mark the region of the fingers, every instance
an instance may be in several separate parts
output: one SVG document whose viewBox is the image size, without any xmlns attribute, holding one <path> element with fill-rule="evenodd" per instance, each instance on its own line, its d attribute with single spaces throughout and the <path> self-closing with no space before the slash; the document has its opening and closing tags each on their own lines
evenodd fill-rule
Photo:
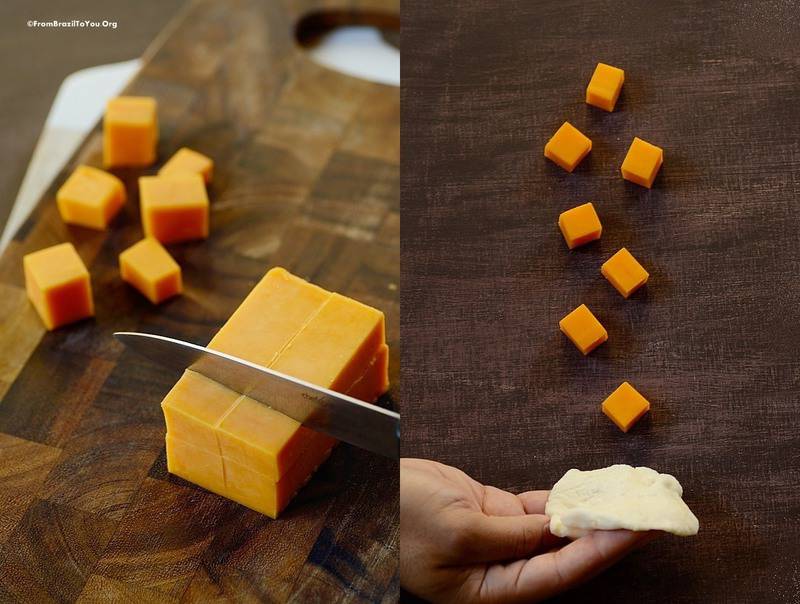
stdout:
<svg viewBox="0 0 800 604">
<path fill-rule="evenodd" d="M 526 512 L 520 499 L 512 493 L 490 486 L 483 486 L 482 507 L 484 513 L 490 516 L 513 516 L 524 515 Z"/>
<path fill-rule="evenodd" d="M 590 578 L 618 561 L 623 557 L 655 536 L 655 532 L 635 532 L 623 530 L 613 531 L 595 531 L 576 540 L 552 554 L 556 569 L 561 580 L 571 586 L 578 584 Z"/>
<path fill-rule="evenodd" d="M 549 491 L 545 490 L 541 490 L 537 491 L 529 491 L 517 495 L 518 499 L 522 502 L 525 512 L 529 514 L 544 514 L 547 500 L 549 496 Z"/>
<path fill-rule="evenodd" d="M 653 539 L 659 533 L 653 532 L 634 532 L 622 530 L 614 531 L 595 531 L 570 543 L 557 551 L 534 557 L 527 561 L 491 567 L 487 573 L 486 589 L 491 589 L 493 594 L 498 600 L 519 601 L 536 601 L 548 598 L 585 581 L 607 568 L 638 547 Z"/>
<path fill-rule="evenodd" d="M 559 540 L 548 531 L 549 519 L 543 515 L 489 516 L 481 514 L 469 514 L 467 525 L 462 526 L 456 537 L 456 554 L 463 564 L 472 564 L 503 561 L 526 558 L 539 551 L 544 551 Z"/>
</svg>

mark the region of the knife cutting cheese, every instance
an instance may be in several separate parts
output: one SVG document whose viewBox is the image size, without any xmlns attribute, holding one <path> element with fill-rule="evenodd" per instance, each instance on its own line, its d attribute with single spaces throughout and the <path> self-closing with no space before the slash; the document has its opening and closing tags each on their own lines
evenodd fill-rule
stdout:
<svg viewBox="0 0 800 604">
<path fill-rule="evenodd" d="M 167 459 L 169 472 L 274 518 L 282 511 L 296 492 L 327 457 L 336 442 L 333 438 L 305 427 L 295 420 L 248 397 L 239 394 L 194 371 L 187 370 L 162 401 L 167 428 Z M 305 281 L 280 268 L 273 268 L 254 288 L 207 347 L 371 403 L 388 389 L 388 350 L 385 340 L 384 316 L 380 311 L 341 295 L 329 292 Z"/>
</svg>

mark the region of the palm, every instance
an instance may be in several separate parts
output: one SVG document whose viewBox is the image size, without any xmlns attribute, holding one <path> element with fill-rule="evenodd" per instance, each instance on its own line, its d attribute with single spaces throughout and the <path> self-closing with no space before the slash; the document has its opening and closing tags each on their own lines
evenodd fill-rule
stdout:
<svg viewBox="0 0 800 604">
<path fill-rule="evenodd" d="M 401 466 L 401 575 L 407 575 L 402 566 L 418 575 L 422 568 L 433 569 L 424 576 L 418 592 L 429 599 L 483 602 L 534 601 L 549 597 L 586 579 L 612 564 L 650 535 L 625 531 L 599 531 L 570 543 L 549 534 L 549 520 L 544 514 L 548 491 L 531 491 L 517 495 L 489 486 L 484 486 L 457 469 L 426 460 L 403 460 Z M 415 509 L 423 513 L 422 518 L 414 513 Z"/>
</svg>

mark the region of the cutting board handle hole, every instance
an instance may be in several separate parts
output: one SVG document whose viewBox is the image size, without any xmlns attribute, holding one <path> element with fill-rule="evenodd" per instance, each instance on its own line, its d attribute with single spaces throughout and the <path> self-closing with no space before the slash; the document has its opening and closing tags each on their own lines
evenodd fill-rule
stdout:
<svg viewBox="0 0 800 604">
<path fill-rule="evenodd" d="M 312 12 L 300 19 L 295 28 L 295 38 L 298 44 L 312 60 L 328 68 L 353 76 L 392 85 L 399 85 L 400 58 L 399 51 L 399 36 L 400 20 L 399 15 L 385 12 L 368 11 L 326 10 Z"/>
</svg>

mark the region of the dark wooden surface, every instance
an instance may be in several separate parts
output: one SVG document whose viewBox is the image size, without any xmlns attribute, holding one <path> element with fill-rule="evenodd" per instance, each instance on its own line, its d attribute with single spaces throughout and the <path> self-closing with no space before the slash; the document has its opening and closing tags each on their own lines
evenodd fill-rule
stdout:
<svg viewBox="0 0 800 604">
<path fill-rule="evenodd" d="M 663 537 L 559 602 L 800 602 L 800 364 L 797 357 L 800 334 L 800 220 L 797 206 L 800 176 L 800 67 L 796 2 L 759 3 L 509 2 L 429 2 L 410 0 L 403 3 L 402 290 L 404 455 L 432 458 L 460 467 L 481 481 L 515 491 L 548 488 L 569 468 L 598 468 L 617 462 L 650 466 L 676 475 L 701 526 L 698 537 Z M 609 341 L 584 359 L 558 330 L 557 321 L 580 303 L 586 303 L 609 329 Z M 593 139 L 592 153 L 571 176 L 542 157 L 543 145 L 565 119 Z M 626 435 L 600 413 L 600 402 L 625 379 L 630 381 L 653 403 L 651 413 Z M 605 227 L 600 242 L 569 253 L 555 224 L 560 211 L 591 199 Z M 634 135 L 665 148 L 665 163 L 651 191 L 623 182 L 618 169 Z M 599 274 L 600 263 L 626 245 L 652 274 L 647 288 L 626 302 Z M 584 89 L 598 60 L 626 69 L 626 80 L 617 112 L 610 114 L 584 104 Z"/>
<path fill-rule="evenodd" d="M 96 129 L 63 174 L 58 178 L 0 260 L 0 602 L 318 601 L 391 601 L 397 598 L 398 465 L 342 444 L 277 522 L 167 474 L 160 400 L 178 377 L 125 350 L 111 338 L 112 331 L 135 329 L 206 343 L 268 268 L 277 264 L 318 283 L 386 311 L 392 386 L 385 403 L 393 407 L 399 393 L 399 93 L 396 89 L 350 78 L 314 65 L 294 43 L 294 24 L 319 4 L 312 2 L 208 2 L 188 4 L 148 54 L 146 66 L 128 92 L 155 96 L 159 103 L 161 162 L 184 144 L 207 154 L 216 161 L 211 197 L 211 235 L 208 240 L 169 247 L 183 269 L 185 294 L 156 308 L 118 278 L 118 253 L 142 237 L 135 183 L 140 170 L 118 171 L 129 187 L 129 202 L 108 233 L 67 226 L 58 218 L 53 193 L 78 161 L 100 166 L 101 136 Z M 24 253 L 63 241 L 72 241 L 91 271 L 97 317 L 47 334 L 24 296 L 21 258 Z M 394 1 L 350 3 L 326 3 L 331 8 L 398 12 Z"/>
</svg>

